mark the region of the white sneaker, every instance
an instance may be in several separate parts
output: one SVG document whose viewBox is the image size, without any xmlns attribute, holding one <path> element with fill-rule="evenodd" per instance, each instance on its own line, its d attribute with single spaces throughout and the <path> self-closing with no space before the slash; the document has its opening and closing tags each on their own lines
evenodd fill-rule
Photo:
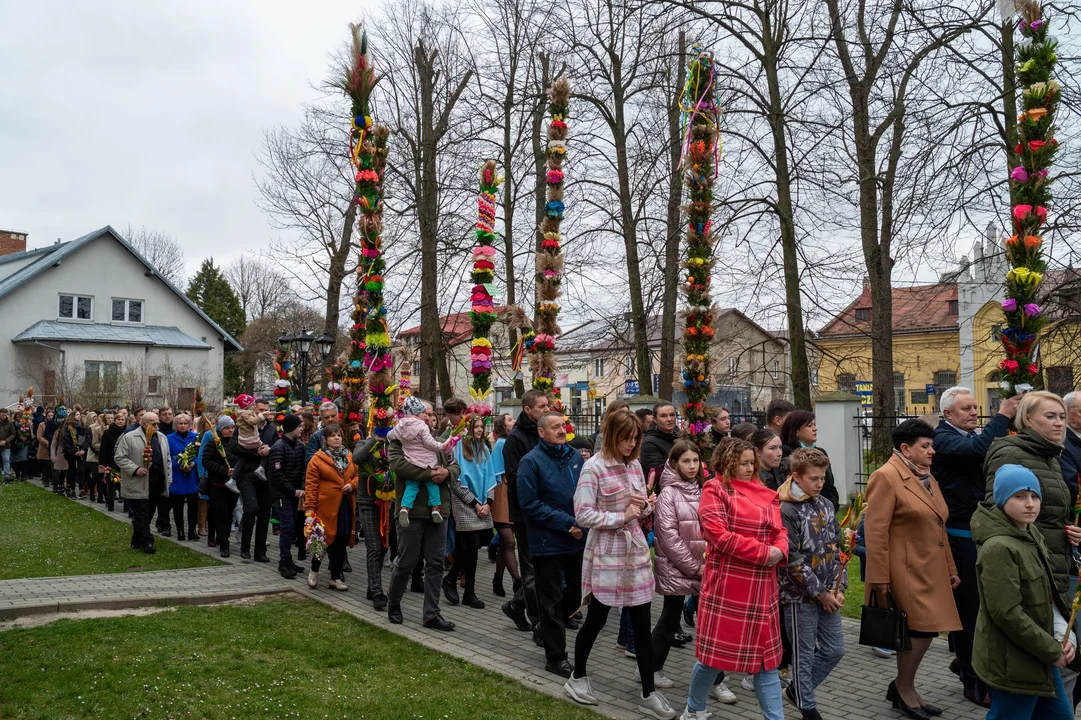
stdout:
<svg viewBox="0 0 1081 720">
<path fill-rule="evenodd" d="M 318 572 L 314 570 L 310 570 L 308 574 L 307 581 L 308 586 L 313 589 L 317 587 Z"/>
<path fill-rule="evenodd" d="M 639 701 L 638 710 L 644 714 L 662 720 L 671 720 L 675 718 L 679 715 L 678 711 L 672 708 L 664 696 L 659 692 L 655 691 L 647 698 L 640 697 Z"/>
<path fill-rule="evenodd" d="M 409 516 L 410 508 L 402 507 L 398 512 L 398 522 L 401 527 L 408 527 L 410 521 Z"/>
<path fill-rule="evenodd" d="M 654 673 L 654 684 L 656 688 L 670 688 L 674 686 L 674 682 L 662 674 L 664 673 L 659 671 Z M 635 677 L 640 683 L 641 679 L 640 672 L 636 666 L 635 673 Z"/>
<path fill-rule="evenodd" d="M 733 704 L 737 703 L 737 697 L 727 686 L 724 682 L 723 682 L 715 686 L 712 691 L 715 698 L 720 702 L 724 704 Z"/>
<path fill-rule="evenodd" d="M 591 686 L 588 676 L 581 678 L 576 678 L 572 675 L 564 685 L 564 688 L 571 698 L 580 704 L 591 705 L 597 705 L 597 700 Z"/>
<path fill-rule="evenodd" d="M 329 583 L 329 587 L 334 590 L 343 591 L 343 592 L 349 590 L 346 584 L 343 580 L 337 579 L 339 580 L 331 580 Z"/>
<path fill-rule="evenodd" d="M 232 492 L 239 495 L 240 491 L 238 487 L 234 478 L 230 478 L 225 484 L 224 486 Z"/>
<path fill-rule="evenodd" d="M 697 711 L 692 711 L 688 708 L 685 709 L 679 720 L 707 720 L 712 715 L 707 710 Z"/>
<path fill-rule="evenodd" d="M 438 524 L 442 523 L 444 520 L 440 510 L 434 507 L 431 511 L 431 519 L 433 523 Z"/>
<path fill-rule="evenodd" d="M 754 683 L 752 675 L 745 675 L 741 682 L 741 687 L 746 690 L 754 692 Z"/>
<path fill-rule="evenodd" d="M 874 655 L 878 657 L 883 658 L 889 659 L 895 657 L 895 651 L 885 648 L 872 647 L 871 650 Z"/>
</svg>

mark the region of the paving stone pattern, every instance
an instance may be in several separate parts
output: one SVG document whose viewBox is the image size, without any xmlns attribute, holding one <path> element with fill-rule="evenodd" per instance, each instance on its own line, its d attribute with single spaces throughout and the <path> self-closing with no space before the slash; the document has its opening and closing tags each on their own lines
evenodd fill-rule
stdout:
<svg viewBox="0 0 1081 720">
<path fill-rule="evenodd" d="M 1 581 L 0 586 L 0 612 L 55 612 L 57 608 L 68 609 L 127 606 L 165 601 L 196 602 L 291 590 L 417 642 L 514 679 L 539 692 L 566 699 L 561 679 L 544 671 L 544 652 L 533 644 L 529 633 L 519 633 L 499 609 L 503 600 L 492 593 L 493 567 L 482 550 L 477 582 L 478 594 L 487 606 L 480 610 L 441 603 L 443 616 L 457 624 L 455 632 L 443 633 L 421 627 L 422 595 L 408 591 L 402 603 L 405 625 L 391 625 L 383 612 L 376 612 L 365 598 L 366 584 L 362 543 L 350 551 L 353 572 L 346 575 L 349 592 L 332 591 L 326 586 L 330 573 L 324 569 L 317 589 L 309 590 L 302 575 L 288 582 L 276 572 L 277 538 L 270 535 L 270 565 L 239 560 L 239 539 L 232 543 L 237 551 L 219 567 L 140 573 Z M 857 644 L 858 622 L 843 620 L 847 655 L 817 692 L 818 708 L 825 718 L 900 718 L 884 699 L 886 686 L 894 674 L 894 662 L 876 657 Z M 597 711 L 606 717 L 627 720 L 643 717 L 635 708 L 640 688 L 635 678 L 636 664 L 615 643 L 619 615 L 612 614 L 589 659 L 589 673 L 600 702 Z M 983 720 L 986 711 L 962 699 L 960 682 L 947 670 L 951 657 L 945 641 L 936 640 L 922 665 L 917 684 L 925 701 L 941 706 L 947 720 Z M 682 649 L 672 649 L 664 673 L 677 684 L 663 692 L 674 708 L 684 706 L 693 659 L 693 643 Z M 753 693 L 740 687 L 740 676 L 732 675 L 727 684 L 740 700 L 734 705 L 723 705 L 711 699 L 709 708 L 715 719 L 737 718 L 755 720 L 762 718 Z M 179 544 L 217 558 L 219 552 L 202 542 Z M 80 501 L 119 521 L 128 522 L 122 510 L 110 514 L 103 506 Z M 800 718 L 798 711 L 786 704 L 786 718 Z M 383 585 L 388 585 L 389 568 L 383 568 Z M 655 618 L 661 609 L 659 600 L 653 604 Z M 568 647 L 573 648 L 573 632 L 568 632 Z M 512 585 L 508 575 L 504 581 L 508 594 Z M 134 552 L 125 547 L 116 552 Z"/>
</svg>

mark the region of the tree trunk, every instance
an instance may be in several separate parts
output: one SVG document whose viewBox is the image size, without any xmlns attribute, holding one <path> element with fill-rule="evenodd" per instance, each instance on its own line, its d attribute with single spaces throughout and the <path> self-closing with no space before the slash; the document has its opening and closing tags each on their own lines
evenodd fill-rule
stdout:
<svg viewBox="0 0 1081 720">
<path fill-rule="evenodd" d="M 445 404 L 447 400 L 454 396 L 454 391 L 449 370 L 448 357 L 450 350 L 443 339 L 439 346 L 438 359 L 438 378 L 439 394 L 441 401 Z"/>
<path fill-rule="evenodd" d="M 682 233 L 681 216 L 682 194 L 682 176 L 679 168 L 682 139 L 680 124 L 680 96 L 686 77 L 686 42 L 684 32 L 680 30 L 673 87 L 674 93 L 668 108 L 668 129 L 670 172 L 666 225 L 665 263 L 663 277 L 664 287 L 662 311 L 659 398 L 672 401 L 677 349 L 676 330 L 676 305 L 680 272 L 679 261 Z"/>
<path fill-rule="evenodd" d="M 1016 69 L 1014 61 L 1014 25 L 1012 19 L 1001 24 L 1001 49 L 1003 72 L 1003 106 L 1005 135 L 1004 140 L 1008 166 L 1006 171 L 1011 172 L 1019 165 L 1019 159 L 1014 149 L 1016 144 L 1017 136 L 1017 106 Z M 1007 183 L 1010 190 L 1011 207 L 1015 206 L 1015 201 L 1012 183 Z"/>
<path fill-rule="evenodd" d="M 799 277 L 798 254 L 794 210 L 791 191 L 791 175 L 787 150 L 787 128 L 785 122 L 782 96 L 777 67 L 778 63 L 777 50 L 773 43 L 773 34 L 769 12 L 762 12 L 762 35 L 763 61 L 770 104 L 770 124 L 773 137 L 777 193 L 777 214 L 780 230 L 785 288 L 790 370 L 794 403 L 799 409 L 811 410 L 809 365 L 807 355 Z"/>
<path fill-rule="evenodd" d="M 326 318 L 323 329 L 323 333 L 337 339 L 340 316 L 341 289 L 346 273 L 346 266 L 352 247 L 352 235 L 355 224 L 357 211 L 357 201 L 355 194 L 351 198 L 344 219 L 344 223 L 338 248 L 331 259 L 327 289 Z M 322 368 L 312 368 L 320 371 L 320 381 L 325 389 L 329 380 L 328 369 L 334 362 L 336 348 L 332 348 L 322 362 Z"/>
<path fill-rule="evenodd" d="M 437 216 L 436 139 L 434 111 L 435 53 L 427 53 L 422 42 L 413 49 L 422 100 L 419 146 L 420 162 L 417 208 L 421 254 L 421 320 L 420 343 L 420 396 L 431 402 L 435 401 L 439 363 L 442 344 L 438 305 L 437 252 Z"/>
<path fill-rule="evenodd" d="M 550 56 L 540 51 L 538 55 L 541 67 L 541 78 L 532 119 L 532 138 L 535 178 L 535 226 L 539 230 L 535 234 L 535 253 L 540 253 L 543 236 L 539 229 L 544 219 L 547 196 L 546 174 L 547 170 L 547 145 L 544 133 L 544 122 L 547 106 L 547 90 L 552 81 L 550 71 Z M 535 309 L 536 305 L 536 295 L 535 293 L 532 320 L 535 329 L 537 320 Z"/>
<path fill-rule="evenodd" d="M 619 192 L 620 217 L 627 261 L 628 283 L 631 305 L 631 323 L 635 348 L 635 357 L 640 395 L 652 395 L 652 366 L 650 360 L 637 240 L 637 226 L 632 207 L 626 132 L 624 91 L 621 62 L 614 57 L 612 71 L 613 109 L 614 125 L 612 129 L 616 155 Z"/>
</svg>

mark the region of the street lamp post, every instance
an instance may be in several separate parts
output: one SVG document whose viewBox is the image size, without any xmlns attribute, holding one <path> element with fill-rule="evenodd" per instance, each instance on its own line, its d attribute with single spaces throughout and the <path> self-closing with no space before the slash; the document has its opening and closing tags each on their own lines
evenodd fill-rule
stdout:
<svg viewBox="0 0 1081 720">
<path fill-rule="evenodd" d="M 308 370 L 310 365 L 322 363 L 332 350 L 335 341 L 333 337 L 326 333 L 316 340 L 309 330 L 304 329 L 294 336 L 289 335 L 284 329 L 277 341 L 283 348 L 287 357 L 291 350 L 294 357 L 294 366 L 299 374 L 299 386 L 303 395 L 301 399 L 302 404 L 308 401 Z M 317 350 L 312 351 L 313 342 Z"/>
</svg>

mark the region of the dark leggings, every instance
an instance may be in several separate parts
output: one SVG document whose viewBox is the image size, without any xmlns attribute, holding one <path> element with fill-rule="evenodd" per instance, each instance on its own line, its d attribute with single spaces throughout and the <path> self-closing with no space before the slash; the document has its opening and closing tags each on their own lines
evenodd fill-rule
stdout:
<svg viewBox="0 0 1081 720">
<path fill-rule="evenodd" d="M 513 526 L 500 526 L 498 530 L 499 544 L 497 554 L 496 577 L 502 580 L 504 569 L 510 574 L 512 580 L 516 581 L 520 579 L 515 552 L 515 544 Z"/>
<path fill-rule="evenodd" d="M 652 637 L 654 664 L 654 672 L 662 671 L 670 651 L 674 635 L 679 627 L 681 614 L 684 602 L 684 596 L 669 596 L 664 596 L 661 614 L 656 625 L 653 630 Z"/>
<path fill-rule="evenodd" d="M 651 630 L 651 603 L 644 604 L 627 608 L 636 643 L 636 659 L 641 678 L 642 696 L 647 697 L 655 691 L 654 680 L 653 653 Z M 600 632 L 605 625 L 611 607 L 598 602 L 595 597 L 590 600 L 584 624 L 577 634 L 575 646 L 574 678 L 582 678 L 587 676 L 587 663 L 590 652 Z"/>
<path fill-rule="evenodd" d="M 231 491 L 222 484 L 211 484 L 210 491 L 214 508 L 214 514 L 212 522 L 216 525 L 215 539 L 221 551 L 228 551 L 234 512 L 239 496 Z"/>
<path fill-rule="evenodd" d="M 187 507 L 188 535 L 193 538 L 197 535 L 197 523 L 198 493 L 174 494 L 169 496 L 178 538 L 184 533 L 184 509 Z"/>
<path fill-rule="evenodd" d="M 347 553 L 348 541 L 343 535 L 335 538 L 332 544 L 328 546 L 326 554 L 329 564 L 331 576 L 331 580 L 343 580 L 343 568 Z M 317 559 L 313 557 L 311 561 L 311 569 L 317 573 L 321 565 L 321 559 Z"/>
</svg>

